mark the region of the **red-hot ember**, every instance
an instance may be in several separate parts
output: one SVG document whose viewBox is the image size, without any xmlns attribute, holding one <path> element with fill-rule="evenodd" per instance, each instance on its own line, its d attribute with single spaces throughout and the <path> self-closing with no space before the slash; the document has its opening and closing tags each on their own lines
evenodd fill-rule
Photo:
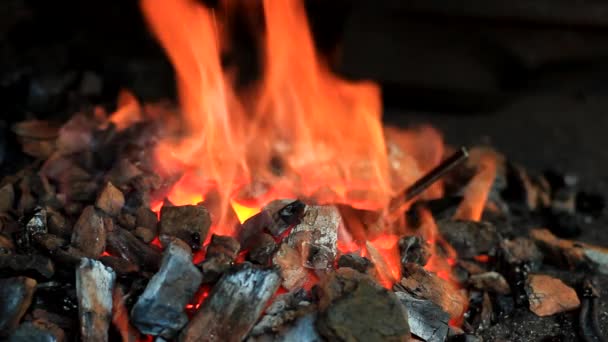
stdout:
<svg viewBox="0 0 608 342">
<path fill-rule="evenodd" d="M 264 0 L 262 5 L 265 29 L 259 29 L 264 63 L 260 81 L 245 92 L 235 91 L 229 72 L 221 68 L 220 51 L 230 47 L 225 40 L 225 19 L 235 7 L 226 5 L 215 13 L 195 0 L 141 0 L 141 7 L 149 25 L 173 63 L 177 76 L 180 102 L 179 121 L 166 114 L 154 115 L 163 118 L 163 137 L 156 149 L 156 172 L 166 179 L 176 179 L 172 187 L 151 205 L 158 214 L 165 200 L 176 205 L 205 203 L 213 214 L 213 234 L 236 236 L 235 227 L 259 212 L 266 203 L 279 198 L 298 198 L 317 204 L 339 204 L 381 213 L 386 217 L 389 201 L 438 164 L 445 155 L 443 139 L 436 130 L 429 127 L 407 130 L 383 127 L 379 87 L 371 82 L 350 82 L 333 75 L 325 62 L 316 52 L 302 1 L 292 0 Z M 421 211 L 421 225 L 414 230 L 399 222 L 382 221 L 373 231 L 367 228 L 354 232 L 351 227 L 340 227 L 337 244 L 340 253 L 354 252 L 373 260 L 379 282 L 388 288 L 401 279 L 401 264 L 398 246 L 399 238 L 405 234 L 417 234 L 430 244 L 432 256 L 425 268 L 459 287 L 451 271 L 458 257 L 454 249 L 439 235 L 437 226 L 430 212 Z M 479 220 L 496 173 L 496 160 L 489 154 L 479 156 L 478 169 L 465 193 L 463 202 L 456 213 L 456 218 Z M 142 108 L 133 97 L 122 93 L 119 110 L 108 119 L 121 129 L 145 118 Z M 443 197 L 443 183 L 437 182 L 419 196 L 428 199 Z M 187 310 L 196 310 L 209 293 L 209 288 L 202 288 Z M 310 288 L 318 280 L 313 271 L 304 288 Z M 194 256 L 195 262 L 205 260 L 203 250 Z"/>
</svg>

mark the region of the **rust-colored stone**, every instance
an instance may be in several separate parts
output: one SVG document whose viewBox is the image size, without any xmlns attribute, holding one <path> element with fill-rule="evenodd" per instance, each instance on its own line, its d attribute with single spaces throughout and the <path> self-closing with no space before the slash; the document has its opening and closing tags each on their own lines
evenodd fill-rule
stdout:
<svg viewBox="0 0 608 342">
<path fill-rule="evenodd" d="M 566 311 L 574 310 L 580 306 L 580 301 L 575 290 L 565 284 L 559 279 L 547 275 L 533 274 L 528 276 L 526 284 L 526 292 L 528 296 L 529 306 L 530 310 L 540 317 L 547 316 Z"/>
</svg>

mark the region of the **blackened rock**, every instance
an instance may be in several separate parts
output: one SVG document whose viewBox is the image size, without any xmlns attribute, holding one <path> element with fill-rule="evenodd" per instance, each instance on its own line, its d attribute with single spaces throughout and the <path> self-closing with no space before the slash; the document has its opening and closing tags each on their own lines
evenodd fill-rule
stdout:
<svg viewBox="0 0 608 342">
<path fill-rule="evenodd" d="M 350 254 L 345 254 L 340 256 L 338 260 L 338 267 L 342 268 L 343 267 L 348 267 L 356 270 L 362 273 L 366 273 L 374 266 L 372 262 L 368 259 L 352 253 L 348 253 Z"/>
<path fill-rule="evenodd" d="M 578 216 L 572 213 L 561 211 L 552 210 L 551 208 L 544 211 L 544 217 L 546 226 L 556 235 L 563 238 L 570 238 L 579 236 L 582 232 L 581 223 Z"/>
<path fill-rule="evenodd" d="M 284 199 L 280 199 L 271 202 L 264 207 L 262 211 L 268 213 L 271 218 L 270 224 L 267 227 L 268 231 L 274 236 L 278 236 L 280 235 L 291 226 L 299 223 L 303 216 L 306 206 L 304 203 L 298 200 Z"/>
<path fill-rule="evenodd" d="M 524 264 L 526 264 L 531 271 L 535 271 L 539 269 L 542 263 L 543 255 L 538 248 L 534 241 L 525 237 L 519 237 L 509 240 L 506 239 L 500 242 L 499 257 L 504 264 L 512 267 Z"/>
<path fill-rule="evenodd" d="M 199 250 L 202 242 L 205 241 L 211 225 L 211 218 L 206 208 L 200 205 L 187 205 L 183 206 L 163 206 L 161 210 L 160 223 L 160 234 L 164 234 L 174 236 L 184 241 L 194 250 Z"/>
<path fill-rule="evenodd" d="M 47 218 L 48 232 L 62 237 L 67 237 L 71 236 L 72 232 L 72 227 L 62 214 L 54 210 L 49 207 L 46 207 L 47 214 Z"/>
<path fill-rule="evenodd" d="M 407 313 L 395 294 L 383 288 L 373 281 L 372 278 L 344 267 L 328 277 L 321 286 L 322 292 L 322 309 L 317 320 L 317 327 L 320 334 L 329 340 L 352 341 L 409 341 L 410 335 Z M 343 288 L 338 296 L 331 289 L 337 287 Z"/>
<path fill-rule="evenodd" d="M 430 245 L 419 236 L 403 236 L 399 241 L 399 247 L 401 258 L 402 266 L 410 262 L 425 266 L 431 256 Z"/>
<path fill-rule="evenodd" d="M 0 255 L 6 255 L 14 253 L 15 249 L 15 246 L 12 240 L 12 239 L 0 234 Z"/>
<path fill-rule="evenodd" d="M 42 320 L 31 321 L 22 323 L 16 331 L 12 334 L 8 340 L 10 342 L 63 342 L 65 339 L 65 335 L 62 329 L 50 322 Z"/>
<path fill-rule="evenodd" d="M 76 270 L 76 287 L 78 302 L 78 307 L 80 326 L 80 336 L 83 341 L 108 341 L 108 330 L 111 322 L 112 312 L 112 294 L 116 277 L 114 271 L 99 261 L 87 258 L 83 258 L 80 265 Z"/>
<path fill-rule="evenodd" d="M 408 321 L 411 333 L 419 337 L 428 342 L 443 341 L 446 339 L 448 332 L 448 327 L 449 315 L 439 306 L 429 300 L 419 299 L 412 296 L 404 292 L 395 292 L 397 296 L 407 312 Z"/>
<path fill-rule="evenodd" d="M 19 322 L 31 303 L 37 282 L 33 279 L 25 277 L 16 277 L 14 278 L 0 279 L 0 337 L 6 336 L 12 332 L 17 326 Z"/>
<path fill-rule="evenodd" d="M 473 258 L 479 255 L 492 255 L 499 243 L 500 237 L 496 229 L 491 223 L 460 220 L 444 220 L 437 223 L 440 232 L 445 239 L 455 248 L 458 253 L 459 257 L 466 258 Z"/>
<path fill-rule="evenodd" d="M 261 212 L 251 217 L 244 222 L 243 223 L 239 233 L 238 239 L 243 249 L 247 250 L 252 248 L 252 245 L 256 243 L 256 239 L 262 234 L 265 234 L 264 230 L 271 225 L 273 219 L 271 215 L 268 211 L 262 210 Z"/>
<path fill-rule="evenodd" d="M 4 275 L 26 275 L 37 279 L 44 278 L 48 279 L 52 277 L 54 273 L 54 266 L 50 259 L 41 255 L 36 254 L 22 255 L 14 254 L 16 255 L 0 255 L 0 272 Z"/>
<path fill-rule="evenodd" d="M 77 222 L 75 223 L 71 241 L 73 246 L 83 251 L 85 255 L 91 258 L 95 258 L 102 254 L 106 245 L 107 227 L 105 227 L 103 214 L 99 213 L 93 206 L 89 206 L 84 209 Z"/>
<path fill-rule="evenodd" d="M 152 242 L 156 236 L 155 232 L 147 228 L 143 227 L 138 227 L 134 229 L 134 234 L 143 241 L 143 242 L 148 243 Z"/>
<path fill-rule="evenodd" d="M 189 320 L 185 312 L 185 306 L 192 298 L 202 281 L 202 276 L 191 260 L 192 256 L 190 248 L 183 242 L 176 239 L 170 243 L 165 251 L 160 269 L 152 278 L 131 311 L 131 319 L 133 323 L 142 333 L 161 337 L 169 339 L 174 337 Z"/>
</svg>

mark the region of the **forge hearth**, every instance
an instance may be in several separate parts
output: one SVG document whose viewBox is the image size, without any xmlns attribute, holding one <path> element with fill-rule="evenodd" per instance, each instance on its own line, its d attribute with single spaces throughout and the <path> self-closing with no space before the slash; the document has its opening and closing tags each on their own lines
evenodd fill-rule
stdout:
<svg viewBox="0 0 608 342">
<path fill-rule="evenodd" d="M 66 118 L 43 119 L 33 115 L 10 126 L 16 158 L 0 177 L 0 340 L 87 341 L 464 341 L 532 339 L 601 341 L 607 337 L 608 249 L 605 239 L 588 239 L 589 223 L 605 222 L 604 197 L 581 184 L 596 181 L 555 170 L 537 172 L 486 143 L 461 147 L 448 144 L 437 129 L 425 125 L 402 128 L 384 126 L 377 84 L 345 80 L 332 73 L 327 60 L 318 56 L 301 1 L 269 0 L 249 4 L 224 1 L 210 4 L 187 0 L 140 0 L 141 9 L 152 34 L 158 39 L 175 68 L 180 101 L 145 101 L 124 89 L 110 106 L 97 100 L 99 81 L 93 73 L 53 78 L 32 86 L 51 84 L 55 90 L 79 82 L 65 97 L 87 97 L 87 103 L 65 105 Z M 225 56 L 232 48 L 235 14 L 260 50 L 260 78 L 246 87 L 233 83 L 233 61 Z M 62 91 L 46 94 L 55 99 Z"/>
</svg>

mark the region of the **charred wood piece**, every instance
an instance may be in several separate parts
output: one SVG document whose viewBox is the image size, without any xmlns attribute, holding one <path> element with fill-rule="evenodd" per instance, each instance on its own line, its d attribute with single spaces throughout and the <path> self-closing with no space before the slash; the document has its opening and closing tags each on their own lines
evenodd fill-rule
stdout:
<svg viewBox="0 0 608 342">
<path fill-rule="evenodd" d="M 29 249 L 31 246 L 34 237 L 39 234 L 43 234 L 47 233 L 47 215 L 45 210 L 40 207 L 36 207 L 33 216 L 28 220 L 20 234 L 17 234 L 15 242 L 20 248 L 25 249 Z"/>
<path fill-rule="evenodd" d="M 0 212 L 7 212 L 12 209 L 15 201 L 15 193 L 13 185 L 10 183 L 6 184 L 0 188 Z"/>
<path fill-rule="evenodd" d="M 124 259 L 134 264 L 138 265 L 145 270 L 156 271 L 160 265 L 161 257 L 159 250 L 143 242 L 128 231 L 119 227 L 115 227 L 108 235 L 106 248 L 110 254 Z"/>
<path fill-rule="evenodd" d="M 445 311 L 449 314 L 451 318 L 458 317 L 463 313 L 467 300 L 463 294 L 453 285 L 449 282 L 441 278 L 435 274 L 427 271 L 422 266 L 413 263 L 405 264 L 404 273 L 404 278 L 399 282 L 400 287 L 412 295 L 417 298 L 430 300 L 441 307 Z"/>
<path fill-rule="evenodd" d="M 228 341 L 240 342 L 245 338 L 259 317 L 269 299 L 276 291 L 280 284 L 280 276 L 273 270 L 257 268 L 244 263 L 239 269 L 225 274 L 214 287 L 200 309 L 181 333 L 180 338 L 181 342 L 202 341 Z"/>
<path fill-rule="evenodd" d="M 250 240 L 247 257 L 247 260 L 260 265 L 265 266 L 269 264 L 274 254 L 277 249 L 277 244 L 274 239 L 270 234 L 262 233 L 254 237 Z"/>
<path fill-rule="evenodd" d="M 202 272 L 203 276 L 203 283 L 214 283 L 232 266 L 238 254 L 240 247 L 240 245 L 236 239 L 228 236 L 221 236 L 213 234 L 207 250 L 205 260 L 198 265 Z"/>
<path fill-rule="evenodd" d="M 111 268 L 115 271 L 118 276 L 124 276 L 136 273 L 140 271 L 139 266 L 124 259 L 109 255 L 107 255 L 100 258 L 99 259 L 103 264 Z"/>
<path fill-rule="evenodd" d="M 449 314 L 445 312 L 442 308 L 431 301 L 416 298 L 405 292 L 394 292 L 397 296 L 407 312 L 408 322 L 410 328 L 410 332 L 425 341 L 430 342 L 436 342 L 445 341 L 448 331 Z"/>
<path fill-rule="evenodd" d="M 431 256 L 430 245 L 419 236 L 407 236 L 403 237 L 399 240 L 399 247 L 401 258 L 401 264 L 404 265 L 408 263 L 416 263 L 422 266 L 425 266 Z"/>
<path fill-rule="evenodd" d="M 185 311 L 185 307 L 195 293 L 202 281 L 202 275 L 191 262 L 192 256 L 191 249 L 183 242 L 175 239 L 169 243 L 164 253 L 160 269 L 152 278 L 139 298 L 131 311 L 131 320 L 141 333 L 162 337 L 168 339 L 173 338 L 188 321 Z"/>
<path fill-rule="evenodd" d="M 96 258 L 102 254 L 106 246 L 106 240 L 108 228 L 106 225 L 109 221 L 105 220 L 103 214 L 99 212 L 92 206 L 89 206 L 84 209 L 77 222 L 75 223 L 71 241 L 73 246 L 83 251 L 86 256 L 92 258 Z"/>
<path fill-rule="evenodd" d="M 120 214 L 125 203 L 125 198 L 122 192 L 117 188 L 109 181 L 102 190 L 97 198 L 96 202 L 96 206 L 100 209 L 106 213 L 111 216 L 116 217 Z"/>
<path fill-rule="evenodd" d="M 112 314 L 112 293 L 116 277 L 114 271 L 110 268 L 103 265 L 100 261 L 84 258 L 79 266 L 76 270 L 76 288 L 78 300 L 81 339 L 84 341 L 108 341 L 108 330 L 110 325 Z"/>
<path fill-rule="evenodd" d="M 205 241 L 211 225 L 211 219 L 209 213 L 206 208 L 201 205 L 186 205 L 184 206 L 163 206 L 161 210 L 160 219 L 160 234 L 174 236 L 184 241 L 194 250 L 200 250 L 201 244 Z"/>
<path fill-rule="evenodd" d="M 303 266 L 303 261 L 300 254 L 296 249 L 291 247 L 287 244 L 283 242 L 273 257 L 273 264 L 278 267 L 282 282 L 282 286 L 288 290 L 292 290 L 302 286 L 305 282 L 308 276 L 308 271 Z"/>
<path fill-rule="evenodd" d="M 278 338 L 272 334 L 284 335 L 284 330 L 289 330 L 290 323 L 307 314 L 317 308 L 311 303 L 304 290 L 299 290 L 277 296 L 269 307 L 265 311 L 264 315 L 251 331 L 250 337 L 260 337 L 266 335 L 271 335 L 275 341 Z"/>
<path fill-rule="evenodd" d="M 341 224 L 341 217 L 337 208 L 333 206 L 307 206 L 300 223 L 294 226 L 290 234 L 287 238 L 287 242 L 289 246 L 298 250 L 306 267 L 319 270 L 327 269 L 332 266 L 337 254 L 337 238 L 339 225 Z"/>
<path fill-rule="evenodd" d="M 121 286 L 116 286 L 113 292 L 112 301 L 112 321 L 121 336 L 123 342 L 136 342 L 140 340 L 140 333 L 132 326 L 130 322 L 128 309 L 126 308 L 125 301 L 126 301 L 124 292 Z"/>
<path fill-rule="evenodd" d="M 31 303 L 37 282 L 33 279 L 25 277 L 15 277 L 13 278 L 0 279 L 0 337 L 6 337 L 15 329 Z"/>
<path fill-rule="evenodd" d="M 268 231 L 275 237 L 279 236 L 290 227 L 299 223 L 303 216 L 307 205 L 298 200 L 283 199 L 274 201 L 265 206 L 262 210 L 269 214 L 271 218 L 270 224 L 267 227 Z"/>
</svg>

